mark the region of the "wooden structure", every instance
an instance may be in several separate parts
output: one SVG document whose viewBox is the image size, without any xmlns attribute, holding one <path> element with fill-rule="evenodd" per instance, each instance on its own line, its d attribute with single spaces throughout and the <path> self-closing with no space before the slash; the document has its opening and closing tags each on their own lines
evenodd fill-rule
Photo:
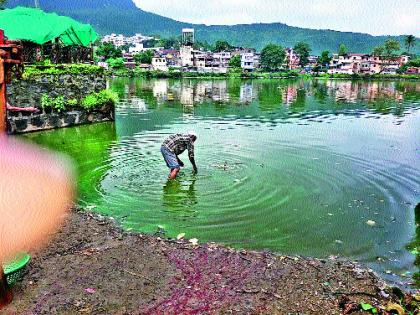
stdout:
<svg viewBox="0 0 420 315">
<path fill-rule="evenodd" d="M 22 51 L 22 47 L 19 41 L 10 41 L 6 40 L 4 34 L 3 30 L 0 30 L 0 134 L 6 132 L 7 126 L 7 111 L 6 88 L 6 84 L 11 83 L 12 73 L 14 73 L 19 77 L 22 73 L 23 66 Z"/>
</svg>

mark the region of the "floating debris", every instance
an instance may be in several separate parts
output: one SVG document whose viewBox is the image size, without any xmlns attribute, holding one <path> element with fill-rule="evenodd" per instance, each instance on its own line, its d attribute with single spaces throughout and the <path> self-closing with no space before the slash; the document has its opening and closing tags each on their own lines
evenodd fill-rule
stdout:
<svg viewBox="0 0 420 315">
<path fill-rule="evenodd" d="M 376 224 L 376 222 L 372 220 L 369 220 L 365 223 L 370 226 L 375 226 Z"/>
<path fill-rule="evenodd" d="M 198 245 L 198 239 L 196 238 L 192 238 L 194 239 L 190 239 L 189 242 L 193 245 L 195 246 Z"/>
<path fill-rule="evenodd" d="M 177 238 L 176 236 L 177 240 L 180 240 L 184 238 L 185 237 L 185 233 L 182 233 L 178 234 Z"/>
</svg>

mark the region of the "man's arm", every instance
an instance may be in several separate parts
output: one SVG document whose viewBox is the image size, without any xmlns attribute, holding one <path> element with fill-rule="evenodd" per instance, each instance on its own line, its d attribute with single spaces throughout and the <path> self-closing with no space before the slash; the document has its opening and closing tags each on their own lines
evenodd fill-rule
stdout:
<svg viewBox="0 0 420 315">
<path fill-rule="evenodd" d="M 199 172 L 198 171 L 195 161 L 194 157 L 194 153 L 190 154 L 189 152 L 189 159 L 193 167 L 195 173 Z"/>
<path fill-rule="evenodd" d="M 191 163 L 193 167 L 195 173 L 197 173 L 197 168 L 194 157 L 194 146 L 193 142 L 190 142 L 188 146 L 188 156 Z"/>
<path fill-rule="evenodd" d="M 180 160 L 178 156 L 176 156 L 178 164 L 182 167 L 184 167 L 184 163 Z"/>
</svg>

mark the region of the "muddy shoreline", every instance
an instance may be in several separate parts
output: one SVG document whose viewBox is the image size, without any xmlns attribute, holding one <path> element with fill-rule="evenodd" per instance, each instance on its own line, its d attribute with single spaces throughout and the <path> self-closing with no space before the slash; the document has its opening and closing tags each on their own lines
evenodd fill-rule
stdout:
<svg viewBox="0 0 420 315">
<path fill-rule="evenodd" d="M 0 314 L 342 314 L 349 310 L 353 314 L 366 314 L 359 310 L 362 301 L 380 309 L 389 303 L 397 301 L 398 297 L 374 272 L 351 262 L 331 259 L 327 260 L 276 255 L 268 252 L 239 251 L 212 243 L 195 245 L 188 240 L 171 240 L 149 235 L 123 232 L 114 221 L 91 213 L 73 210 L 64 225 L 44 250 L 34 255 L 23 281 L 14 287 L 14 302 Z"/>
</svg>

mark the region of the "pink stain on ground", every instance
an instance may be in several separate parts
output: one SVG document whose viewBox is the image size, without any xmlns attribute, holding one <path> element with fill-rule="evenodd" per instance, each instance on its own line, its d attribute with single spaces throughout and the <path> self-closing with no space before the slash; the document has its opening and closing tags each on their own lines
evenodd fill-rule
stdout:
<svg viewBox="0 0 420 315">
<path fill-rule="evenodd" d="M 172 279 L 171 285 L 173 289 L 172 293 L 170 297 L 159 301 L 148 309 L 142 312 L 142 314 L 205 314 L 229 308 L 239 304 L 245 298 L 243 294 L 238 294 L 246 289 L 246 286 L 253 283 L 253 279 L 258 279 L 258 275 L 265 270 L 265 266 L 263 262 L 253 262 L 245 260 L 238 253 L 227 251 L 213 251 L 207 246 L 203 246 L 193 251 L 191 257 L 179 257 L 176 251 L 168 254 L 169 260 L 175 264 L 181 275 Z M 262 312 L 263 305 L 258 306 Z"/>
</svg>

